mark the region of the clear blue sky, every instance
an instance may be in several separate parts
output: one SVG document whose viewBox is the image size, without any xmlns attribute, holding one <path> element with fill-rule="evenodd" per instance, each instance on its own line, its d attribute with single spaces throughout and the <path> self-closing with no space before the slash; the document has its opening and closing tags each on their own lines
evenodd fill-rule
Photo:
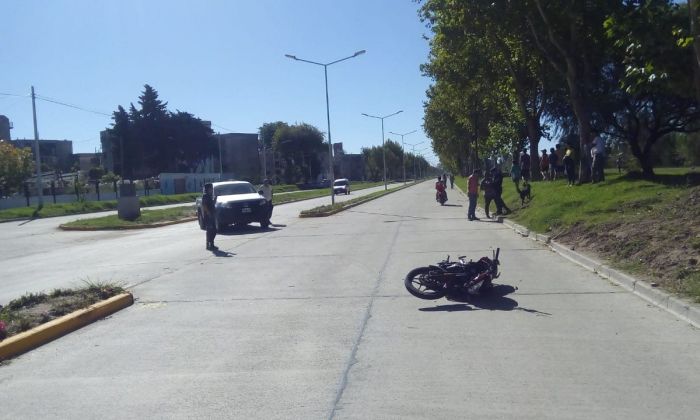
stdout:
<svg viewBox="0 0 700 420">
<path fill-rule="evenodd" d="M 419 65 L 427 60 L 428 44 L 422 37 L 429 33 L 417 15 L 418 4 L 410 0 L 351 0 L 161 1 L 125 0 L 114 2 L 88 0 L 24 1 L 2 1 L 2 23 L 0 27 L 0 92 L 25 95 L 34 84 L 37 94 L 109 114 L 119 106 L 135 102 L 145 83 L 152 85 L 171 110 L 180 109 L 217 125 L 214 131 L 256 132 L 263 122 L 278 121 L 311 123 L 326 132 L 325 97 L 322 67 L 286 59 L 286 53 L 318 62 L 331 62 L 365 48 L 365 55 L 329 67 L 332 141 L 342 141 L 347 152 L 356 153 L 364 146 L 381 144 L 381 122 L 359 114 L 387 115 L 401 109 L 405 112 L 385 121 L 385 132 L 418 132 L 404 138 L 408 143 L 426 142 L 417 149 L 431 145 L 422 130 L 422 106 L 429 80 L 420 74 Z M 93 152 L 99 145 L 99 132 L 111 124 L 111 118 L 40 101 L 37 105 L 40 138 L 73 140 L 75 152 Z M 0 95 L 0 114 L 7 115 L 14 124 L 13 139 L 33 137 L 30 99 Z M 429 148 L 429 160 L 436 162 Z"/>
</svg>

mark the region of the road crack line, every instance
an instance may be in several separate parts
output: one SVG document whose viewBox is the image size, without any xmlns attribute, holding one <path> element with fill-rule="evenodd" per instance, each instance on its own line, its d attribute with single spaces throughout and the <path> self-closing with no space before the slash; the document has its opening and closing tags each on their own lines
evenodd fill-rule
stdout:
<svg viewBox="0 0 700 420">
<path fill-rule="evenodd" d="M 384 261 L 378 275 L 367 306 L 363 318 L 359 331 L 353 343 L 352 349 L 344 370 L 331 411 L 327 419 L 331 420 L 334 418 L 339 406 L 340 401 L 348 384 L 348 379 L 351 369 L 357 362 L 356 356 L 360 344 L 364 336 L 372 312 L 374 301 L 379 296 L 378 292 L 384 276 L 385 271 L 393 254 L 393 249 L 395 246 L 401 226 L 403 222 L 398 223 Z"/>
</svg>

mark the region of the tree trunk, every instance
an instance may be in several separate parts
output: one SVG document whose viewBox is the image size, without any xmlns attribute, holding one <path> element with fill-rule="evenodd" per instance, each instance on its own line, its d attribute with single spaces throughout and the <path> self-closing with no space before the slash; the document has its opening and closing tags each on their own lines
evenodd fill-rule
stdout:
<svg viewBox="0 0 700 420">
<path fill-rule="evenodd" d="M 642 176 L 646 179 L 652 179 L 654 176 L 652 147 L 657 137 L 652 137 L 647 130 L 641 129 L 635 139 L 628 139 L 628 144 L 630 145 L 630 149 L 633 155 L 638 161 L 642 169 Z M 644 143 L 644 148 L 639 147 Z"/>
<path fill-rule="evenodd" d="M 697 100 L 700 101 L 700 23 L 698 20 L 698 14 L 700 6 L 700 0 L 689 0 L 688 5 L 690 16 L 690 31 L 693 38 L 693 42 L 694 58 L 693 62 L 694 80 Z"/>
<path fill-rule="evenodd" d="M 540 132 L 539 122 L 532 116 L 526 117 L 528 137 L 530 141 L 530 156 L 531 164 L 530 171 L 532 180 L 541 180 L 541 175 L 539 168 L 538 150 L 541 131 Z"/>
</svg>

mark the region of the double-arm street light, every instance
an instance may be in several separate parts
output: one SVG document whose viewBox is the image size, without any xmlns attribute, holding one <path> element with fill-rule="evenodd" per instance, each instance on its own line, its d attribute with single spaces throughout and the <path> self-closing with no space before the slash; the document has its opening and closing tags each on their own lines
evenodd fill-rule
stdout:
<svg viewBox="0 0 700 420">
<path fill-rule="evenodd" d="M 415 165 L 416 167 L 416 161 L 415 157 L 416 157 L 415 147 L 421 144 L 426 143 L 424 142 L 418 142 L 420 143 L 412 144 L 406 143 L 407 145 L 412 146 L 412 153 L 414 157 L 413 161 L 414 165 L 413 171 L 414 181 L 414 182 L 417 180 L 416 175 L 416 170 Z"/>
<path fill-rule="evenodd" d="M 387 190 L 386 169 L 385 149 L 384 126 L 384 119 L 385 119 L 403 112 L 404 111 L 401 110 L 385 116 L 376 116 L 363 113 L 361 114 L 364 116 L 381 120 L 382 136 L 382 145 L 383 167 L 383 179 L 385 190 Z"/>
<path fill-rule="evenodd" d="M 406 133 L 402 134 L 393 132 L 390 131 L 390 135 L 391 134 L 397 135 L 401 137 L 402 149 L 402 162 L 403 180 L 404 184 L 406 184 L 405 163 L 405 155 L 404 144 L 412 145 L 408 143 L 404 143 L 404 136 L 417 132 L 417 130 L 413 130 L 413 131 Z M 414 169 L 415 167 L 415 158 L 414 160 Z M 423 143 L 424 142 L 420 142 L 419 144 Z M 414 171 L 415 173 L 415 168 Z"/>
<path fill-rule="evenodd" d="M 421 158 L 427 162 L 427 158 L 426 160 L 422 153 L 424 152 L 431 149 L 430 147 L 427 147 L 422 149 L 417 152 L 421 157 Z M 421 174 L 421 178 L 425 176 L 425 172 L 424 174 L 425 169 L 419 167 Z"/>
<path fill-rule="evenodd" d="M 299 58 L 293 55 L 285 54 L 285 56 L 291 59 L 325 67 L 324 69 L 326 101 L 327 115 L 328 138 L 329 156 L 329 164 L 331 188 L 330 189 L 331 201 L 333 205 L 335 196 L 332 185 L 335 177 L 334 172 L 333 162 L 332 143 L 329 107 L 329 103 L 327 69 L 328 66 L 353 58 L 365 53 L 367 50 L 361 50 L 354 53 L 353 55 L 327 63 L 321 63 Z"/>
</svg>

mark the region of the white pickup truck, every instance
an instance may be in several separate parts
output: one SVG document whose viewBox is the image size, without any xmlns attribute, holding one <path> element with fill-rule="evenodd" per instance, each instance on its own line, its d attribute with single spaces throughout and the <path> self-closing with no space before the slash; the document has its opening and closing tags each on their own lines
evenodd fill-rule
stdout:
<svg viewBox="0 0 700 420">
<path fill-rule="evenodd" d="M 214 193 L 215 209 L 215 225 L 218 230 L 230 225 L 245 225 L 252 222 L 258 222 L 263 229 L 267 229 L 270 223 L 265 199 L 256 189 L 251 183 L 243 181 L 226 181 L 212 183 Z M 201 207 L 201 197 L 198 197 L 195 203 L 200 228 L 205 229 L 203 214 Z"/>
</svg>

